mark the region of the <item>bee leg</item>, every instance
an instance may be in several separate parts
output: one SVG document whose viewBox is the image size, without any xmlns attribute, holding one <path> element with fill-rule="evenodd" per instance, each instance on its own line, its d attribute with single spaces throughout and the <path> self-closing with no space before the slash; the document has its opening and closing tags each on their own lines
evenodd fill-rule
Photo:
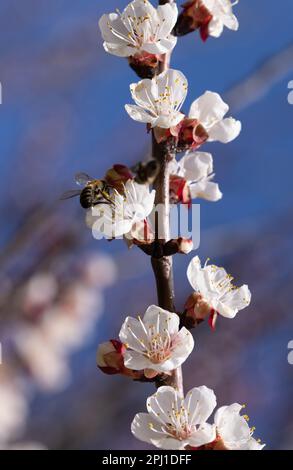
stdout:
<svg viewBox="0 0 293 470">
<path fill-rule="evenodd" d="M 108 201 L 104 202 L 106 201 L 99 201 L 95 203 L 94 203 L 93 207 L 97 205 L 102 205 L 100 204 L 109 205 L 112 204 Z"/>
<path fill-rule="evenodd" d="M 112 200 L 108 195 L 106 192 L 102 191 L 101 192 L 101 193 L 104 198 L 108 203 L 108 204 L 112 205 L 116 205 L 115 204 Z"/>
</svg>

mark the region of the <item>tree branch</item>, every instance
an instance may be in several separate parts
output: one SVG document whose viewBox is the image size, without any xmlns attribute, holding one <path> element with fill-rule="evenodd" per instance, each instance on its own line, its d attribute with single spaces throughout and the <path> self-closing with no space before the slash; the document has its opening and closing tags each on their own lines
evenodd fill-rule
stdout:
<svg viewBox="0 0 293 470">
<path fill-rule="evenodd" d="M 170 214 L 169 199 L 169 177 L 170 179 L 169 166 L 170 162 L 175 158 L 175 152 L 170 150 L 168 143 L 157 143 L 152 133 L 152 152 L 153 158 L 159 162 L 160 166 L 160 171 L 154 184 L 156 192 L 155 206 L 160 205 L 163 209 L 160 213 L 160 238 L 167 242 L 170 238 L 170 222 L 169 218 Z M 159 259 L 152 258 L 151 262 L 156 281 L 158 301 L 160 307 L 172 312 L 175 312 L 174 299 L 173 270 L 172 257 L 164 257 Z M 172 376 L 164 380 L 157 383 L 157 385 L 170 385 L 177 389 L 182 396 L 183 394 L 183 383 L 181 366 L 178 369 L 174 370 Z M 168 70 L 170 61 L 170 54 L 166 54 L 160 68 L 160 72 Z M 172 0 L 160 0 L 159 3 L 161 5 L 174 2 Z"/>
</svg>

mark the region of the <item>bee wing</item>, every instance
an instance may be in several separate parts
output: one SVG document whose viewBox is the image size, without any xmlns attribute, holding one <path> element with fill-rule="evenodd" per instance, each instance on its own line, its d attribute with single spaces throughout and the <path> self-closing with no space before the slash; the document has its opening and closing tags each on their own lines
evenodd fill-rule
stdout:
<svg viewBox="0 0 293 470">
<path fill-rule="evenodd" d="M 60 198 L 60 200 L 64 200 L 72 198 L 78 196 L 80 196 L 81 192 L 81 190 L 70 190 L 63 193 L 63 194 Z"/>
<path fill-rule="evenodd" d="M 77 173 L 75 176 L 75 180 L 78 185 L 82 185 L 84 186 L 88 184 L 89 182 L 94 180 L 96 178 L 91 178 L 88 174 L 81 172 L 82 173 Z"/>
</svg>

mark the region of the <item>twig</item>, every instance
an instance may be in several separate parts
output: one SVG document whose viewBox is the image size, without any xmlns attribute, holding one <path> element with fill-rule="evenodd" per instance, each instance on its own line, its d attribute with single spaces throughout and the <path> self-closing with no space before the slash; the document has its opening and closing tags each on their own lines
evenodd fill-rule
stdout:
<svg viewBox="0 0 293 470">
<path fill-rule="evenodd" d="M 156 195 L 155 206 L 160 205 L 163 210 L 160 213 L 160 238 L 167 242 L 170 237 L 170 224 L 169 217 L 170 213 L 169 202 L 169 164 L 175 157 L 175 153 L 167 144 L 163 143 L 158 144 L 153 133 L 152 140 L 152 150 L 153 158 L 157 160 L 160 164 L 160 171 L 154 184 L 156 191 Z M 164 257 L 159 259 L 151 258 L 152 266 L 156 281 L 158 301 L 160 307 L 172 312 L 175 312 L 174 301 L 173 270 L 172 257 Z M 171 385 L 179 391 L 183 396 L 183 383 L 181 366 L 174 371 L 171 377 L 163 381 L 163 385 Z M 160 72 L 168 70 L 170 61 L 170 54 L 166 54 L 160 68 Z M 173 0 L 160 0 L 159 4 L 173 3 Z M 162 381 L 160 383 L 156 385 L 162 385 Z"/>
</svg>

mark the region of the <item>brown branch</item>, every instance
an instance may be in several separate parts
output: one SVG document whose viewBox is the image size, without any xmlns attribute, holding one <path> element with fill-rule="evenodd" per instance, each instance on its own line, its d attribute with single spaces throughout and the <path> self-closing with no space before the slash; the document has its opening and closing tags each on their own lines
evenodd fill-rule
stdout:
<svg viewBox="0 0 293 470">
<path fill-rule="evenodd" d="M 155 206 L 159 205 L 164 209 L 159 212 L 160 220 L 160 226 L 159 233 L 160 239 L 165 241 L 169 240 L 169 168 L 169 164 L 175 156 L 173 152 L 164 144 L 158 144 L 153 135 L 153 156 L 160 164 L 160 171 L 155 182 L 154 186 L 156 190 Z M 164 257 L 159 259 L 153 258 L 151 261 L 156 281 L 158 299 L 158 303 L 160 307 L 172 312 L 175 312 L 174 299 L 173 272 L 172 257 Z M 172 376 L 162 381 L 157 381 L 157 386 L 166 385 L 171 385 L 179 391 L 183 396 L 183 384 L 181 366 L 173 372 Z"/>
<path fill-rule="evenodd" d="M 170 224 L 169 217 L 170 213 L 169 202 L 169 164 L 175 158 L 175 154 L 168 144 L 162 143 L 158 144 L 153 133 L 152 138 L 152 152 L 153 158 L 157 160 L 160 164 L 160 171 L 154 184 L 156 192 L 155 206 L 160 205 L 163 210 L 159 212 L 160 218 L 160 240 L 168 241 L 170 237 Z M 173 270 L 172 257 L 164 257 L 159 259 L 152 258 L 151 262 L 156 281 L 158 301 L 160 307 L 172 312 L 175 312 L 174 301 Z M 157 382 L 157 386 L 164 385 L 170 385 L 177 389 L 183 396 L 183 389 L 182 370 L 180 366 L 179 368 L 173 371 L 172 376 L 163 381 Z M 170 54 L 166 54 L 160 68 L 160 72 L 168 70 L 170 61 Z M 173 0 L 160 0 L 158 4 L 172 3 Z"/>
</svg>

